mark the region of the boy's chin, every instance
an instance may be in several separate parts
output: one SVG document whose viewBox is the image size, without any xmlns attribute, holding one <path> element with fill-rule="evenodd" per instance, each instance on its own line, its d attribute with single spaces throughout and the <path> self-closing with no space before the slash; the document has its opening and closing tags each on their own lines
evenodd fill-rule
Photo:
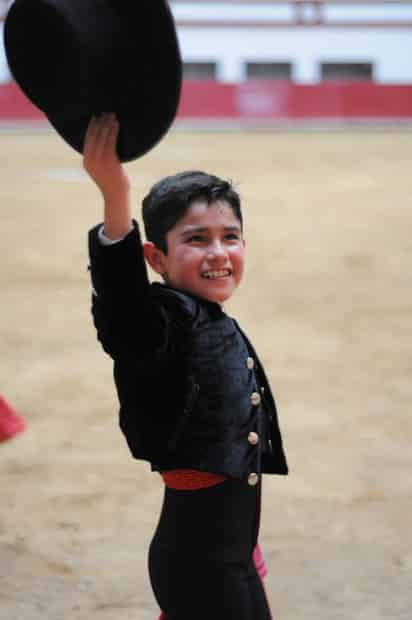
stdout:
<svg viewBox="0 0 412 620">
<path fill-rule="evenodd" d="M 226 291 L 202 291 L 202 293 L 198 293 L 198 296 L 210 302 L 217 303 L 221 304 L 225 302 L 231 297 L 235 290 L 233 289 Z"/>
<path fill-rule="evenodd" d="M 234 292 L 237 287 L 235 286 L 222 287 L 198 286 L 181 286 L 175 285 L 175 288 L 179 289 L 202 299 L 209 302 L 221 304 L 225 302 L 232 296 Z"/>
</svg>

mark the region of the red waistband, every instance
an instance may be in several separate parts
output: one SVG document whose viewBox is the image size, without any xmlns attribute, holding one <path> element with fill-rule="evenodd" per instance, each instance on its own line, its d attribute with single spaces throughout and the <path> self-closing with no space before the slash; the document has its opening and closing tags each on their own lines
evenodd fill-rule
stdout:
<svg viewBox="0 0 412 620">
<path fill-rule="evenodd" d="M 161 475 L 166 486 L 176 490 L 195 490 L 210 487 L 218 484 L 226 480 L 224 475 L 188 469 L 176 469 L 173 470 L 161 472 Z"/>
</svg>

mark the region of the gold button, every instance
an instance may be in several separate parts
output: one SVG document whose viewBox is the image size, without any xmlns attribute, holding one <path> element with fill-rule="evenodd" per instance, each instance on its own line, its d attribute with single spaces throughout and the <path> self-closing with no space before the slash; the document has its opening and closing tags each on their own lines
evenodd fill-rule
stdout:
<svg viewBox="0 0 412 620">
<path fill-rule="evenodd" d="M 248 436 L 248 442 L 252 445 L 254 445 L 258 444 L 259 440 L 259 438 L 258 434 L 254 432 L 250 432 Z"/>
<path fill-rule="evenodd" d="M 251 398 L 250 398 L 252 405 L 256 406 L 260 404 L 261 400 L 259 393 L 255 392 L 254 391 L 251 395 Z"/>
<path fill-rule="evenodd" d="M 248 357 L 246 361 L 247 364 L 247 368 L 251 370 L 254 368 L 254 359 L 252 357 Z"/>
<path fill-rule="evenodd" d="M 248 483 L 250 486 L 254 486 L 258 483 L 259 479 L 259 477 L 257 473 L 255 473 L 253 472 L 249 474 L 248 479 Z"/>
</svg>

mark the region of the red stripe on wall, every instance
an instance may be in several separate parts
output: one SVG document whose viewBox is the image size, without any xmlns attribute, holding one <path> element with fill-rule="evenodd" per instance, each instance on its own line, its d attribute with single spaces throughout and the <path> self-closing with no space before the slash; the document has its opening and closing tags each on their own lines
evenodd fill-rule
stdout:
<svg viewBox="0 0 412 620">
<path fill-rule="evenodd" d="M 412 85 L 384 85 L 367 82 L 325 82 L 314 85 L 305 85 L 284 81 L 249 81 L 238 84 L 223 84 L 212 81 L 185 81 L 183 87 L 178 113 L 178 118 L 185 119 L 218 118 L 260 120 L 304 119 L 329 118 L 333 119 L 358 118 L 387 118 L 412 119 Z M 43 114 L 28 100 L 16 84 L 14 82 L 0 86 L 0 120 L 33 120 L 45 118 Z"/>
<path fill-rule="evenodd" d="M 15 82 L 11 82 L 9 83 L 0 85 L 0 120 L 33 120 L 45 118 L 44 117 L 43 113 L 30 102 L 25 96 Z"/>
<path fill-rule="evenodd" d="M 224 85 L 214 82 L 203 82 L 185 81 L 179 111 L 180 118 L 196 118 L 209 117 L 257 119 L 352 118 L 412 118 L 412 85 L 379 85 L 367 82 L 326 82 L 314 85 L 304 85 L 288 82 L 250 81 L 238 84 Z"/>
</svg>

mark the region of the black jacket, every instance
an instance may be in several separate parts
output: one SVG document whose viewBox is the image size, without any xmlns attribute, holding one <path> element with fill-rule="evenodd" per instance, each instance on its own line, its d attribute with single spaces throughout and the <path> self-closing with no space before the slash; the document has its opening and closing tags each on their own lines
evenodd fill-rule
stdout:
<svg viewBox="0 0 412 620">
<path fill-rule="evenodd" d="M 177 468 L 191 468 L 240 478 L 259 472 L 286 474 L 288 470 L 282 445 L 275 404 L 262 366 L 251 344 L 233 319 L 226 315 L 220 306 L 158 283 L 149 284 L 137 224 L 122 242 L 104 247 L 98 238 L 99 225 L 89 232 L 90 265 L 93 289 L 92 312 L 99 339 L 104 349 L 114 359 L 114 376 L 120 403 L 120 425 L 134 458 L 150 461 L 153 470 L 162 471 Z"/>
</svg>

